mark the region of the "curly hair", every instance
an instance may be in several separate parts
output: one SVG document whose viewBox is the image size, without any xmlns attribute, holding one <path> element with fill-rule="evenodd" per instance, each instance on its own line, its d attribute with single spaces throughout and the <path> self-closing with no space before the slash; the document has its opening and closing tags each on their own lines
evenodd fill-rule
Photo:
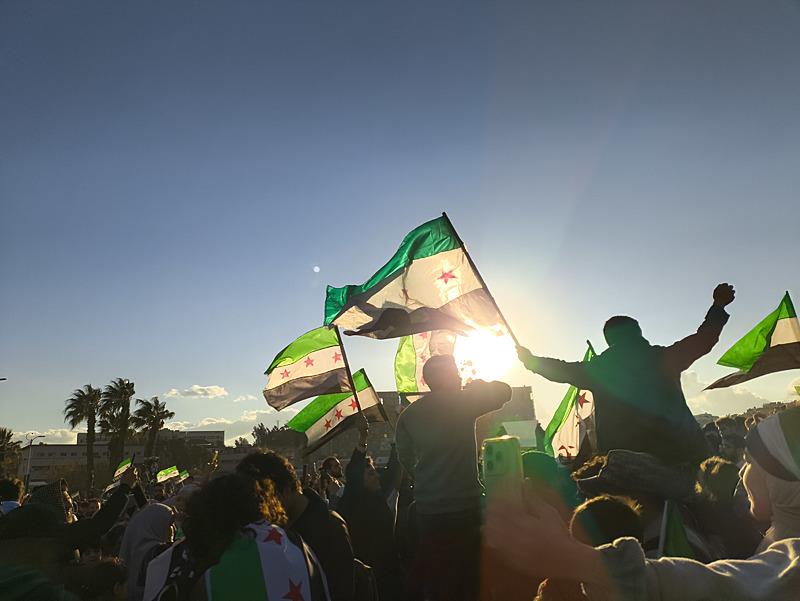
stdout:
<svg viewBox="0 0 800 601">
<path fill-rule="evenodd" d="M 282 492 L 288 489 L 300 493 L 302 489 L 293 466 L 286 458 L 272 451 L 265 452 L 261 451 L 256 451 L 249 454 L 237 464 L 236 473 L 247 475 L 260 480 L 267 479 L 271 480 L 278 492 Z"/>
<path fill-rule="evenodd" d="M 237 532 L 247 524 L 263 520 L 279 525 L 286 525 L 287 517 L 281 504 L 276 495 L 273 483 L 269 479 L 257 480 L 244 474 L 232 474 L 218 477 L 210 481 L 188 499 L 183 527 L 189 552 L 198 564 L 206 567 L 214 565 L 232 542 Z"/>
</svg>

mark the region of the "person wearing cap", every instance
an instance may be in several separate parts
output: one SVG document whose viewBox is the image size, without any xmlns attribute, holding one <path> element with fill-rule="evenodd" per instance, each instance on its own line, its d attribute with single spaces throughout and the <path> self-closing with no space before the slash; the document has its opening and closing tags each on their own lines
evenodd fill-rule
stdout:
<svg viewBox="0 0 800 601">
<path fill-rule="evenodd" d="M 783 539 L 800 537 L 800 407 L 795 407 L 766 418 L 748 433 L 746 440 L 746 453 L 747 461 L 742 478 L 750 501 L 750 510 L 756 520 L 771 523 L 758 549 L 763 551 L 772 543 Z"/>
</svg>

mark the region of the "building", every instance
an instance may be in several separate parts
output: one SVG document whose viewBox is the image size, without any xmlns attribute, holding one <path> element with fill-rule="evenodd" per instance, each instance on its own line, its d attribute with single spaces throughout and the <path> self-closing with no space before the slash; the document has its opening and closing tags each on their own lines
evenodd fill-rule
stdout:
<svg viewBox="0 0 800 601">
<path fill-rule="evenodd" d="M 174 430 L 166 428 L 162 428 L 158 433 L 157 444 L 163 442 L 174 440 L 183 440 L 188 443 L 200 445 L 206 445 L 216 449 L 220 449 L 224 447 L 224 430 Z M 96 433 L 96 443 L 107 443 L 109 440 L 109 435 L 102 433 Z M 78 433 L 77 444 L 86 444 L 86 433 Z"/>
<path fill-rule="evenodd" d="M 86 460 L 86 444 L 54 444 L 40 443 L 32 446 L 23 448 L 22 453 L 20 467 L 25 473 L 30 465 L 30 482 L 45 482 L 53 480 L 68 471 L 85 468 Z M 108 442 L 95 442 L 94 449 L 95 472 L 99 472 L 102 469 L 107 468 L 109 461 L 109 455 Z M 141 456 L 144 449 L 143 445 L 135 444 L 125 446 L 125 456 L 131 456 L 135 453 Z"/>
</svg>

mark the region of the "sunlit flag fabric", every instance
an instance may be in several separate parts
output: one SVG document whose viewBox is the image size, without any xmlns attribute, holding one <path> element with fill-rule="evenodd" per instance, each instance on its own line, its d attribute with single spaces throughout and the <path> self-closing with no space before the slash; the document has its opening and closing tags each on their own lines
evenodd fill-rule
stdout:
<svg viewBox="0 0 800 601">
<path fill-rule="evenodd" d="M 429 358 L 436 355 L 453 354 L 455 346 L 456 335 L 448 331 L 437 330 L 429 332 L 423 332 L 402 337 L 399 343 L 394 363 L 396 387 L 398 392 L 408 394 L 428 392 L 430 390 L 423 378 L 423 366 Z"/>
<path fill-rule="evenodd" d="M 176 465 L 162 470 L 157 473 L 156 480 L 157 483 L 161 483 L 174 477 L 179 476 L 179 471 Z"/>
<path fill-rule="evenodd" d="M 267 369 L 268 381 L 263 393 L 268 404 L 278 411 L 299 401 L 323 394 L 350 391 L 349 383 L 340 341 L 336 330 L 332 328 L 320 327 L 305 334 L 291 343 L 278 354 Z"/>
<path fill-rule="evenodd" d="M 119 464 L 114 473 L 113 477 L 114 479 L 118 478 L 131 466 L 132 462 L 132 458 L 126 458 Z"/>
<path fill-rule="evenodd" d="M 443 216 L 419 226 L 407 235 L 392 258 L 365 283 L 337 288 L 328 286 L 325 305 L 325 325 L 334 324 L 344 329 L 346 334 L 361 335 L 379 339 L 393 338 L 428 331 L 445 329 L 463 333 L 478 326 L 498 330 L 502 328 L 503 321 L 491 296 L 472 267 L 460 240 L 447 219 Z"/>
<path fill-rule="evenodd" d="M 682 517 L 678 507 L 671 500 L 665 500 L 664 509 L 662 516 L 662 520 L 658 554 L 662 557 L 679 557 L 695 559 L 696 555 L 689 539 L 689 535 L 684 525 Z"/>
<path fill-rule="evenodd" d="M 718 364 L 739 369 L 739 371 L 722 378 L 709 385 L 707 389 L 722 388 L 741 383 L 763 375 L 793 369 L 800 369 L 800 322 L 789 294 L 787 291 L 779 306 L 746 335 L 736 343 L 719 359 Z"/>
<path fill-rule="evenodd" d="M 571 385 L 545 430 L 545 452 L 552 456 L 563 457 L 569 459 L 577 456 L 584 441 L 588 434 L 587 424 L 594 424 L 594 405 L 592 393 L 587 390 L 581 390 Z M 596 356 L 590 344 L 583 358 L 584 363 L 590 361 Z"/>
<path fill-rule="evenodd" d="M 310 453 L 322 446 L 352 425 L 355 421 L 360 419 L 358 408 L 359 403 L 368 422 L 386 421 L 381 402 L 363 369 L 353 373 L 353 381 L 358 394 L 358 404 L 351 392 L 322 395 L 312 401 L 287 423 L 287 427 L 296 431 L 305 433 L 308 441 L 305 452 Z"/>
</svg>

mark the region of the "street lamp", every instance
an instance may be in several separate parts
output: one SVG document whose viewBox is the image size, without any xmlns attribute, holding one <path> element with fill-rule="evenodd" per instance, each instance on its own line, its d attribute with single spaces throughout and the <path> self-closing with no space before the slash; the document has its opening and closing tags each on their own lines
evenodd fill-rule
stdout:
<svg viewBox="0 0 800 601">
<path fill-rule="evenodd" d="M 25 486 L 26 490 L 29 488 L 30 480 L 31 460 L 32 454 L 32 449 L 33 443 L 36 439 L 45 437 L 45 435 L 36 435 L 29 439 L 27 438 L 33 433 L 29 433 L 24 437 L 29 440 L 29 454 L 26 472 L 25 481 Z"/>
</svg>

